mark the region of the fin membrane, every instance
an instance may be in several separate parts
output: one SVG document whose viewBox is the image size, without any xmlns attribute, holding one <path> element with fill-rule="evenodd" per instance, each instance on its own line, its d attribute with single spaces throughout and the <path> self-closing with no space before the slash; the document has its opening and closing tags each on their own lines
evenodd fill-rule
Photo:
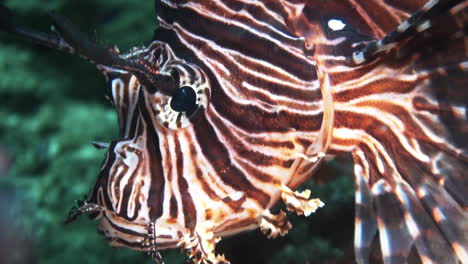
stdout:
<svg viewBox="0 0 468 264">
<path fill-rule="evenodd" d="M 394 89 L 390 104 L 381 104 L 383 116 L 375 117 L 372 124 L 363 128 L 366 133 L 353 153 L 355 165 L 356 195 L 355 254 L 358 263 L 368 263 L 372 244 L 378 231 L 384 263 L 406 263 L 411 250 L 415 248 L 422 263 L 468 263 L 468 123 L 467 118 L 468 88 L 468 41 L 467 37 L 468 19 L 468 5 L 462 1 L 430 1 L 417 15 L 425 19 L 414 25 L 404 24 L 393 33 L 391 47 L 377 51 L 375 42 L 364 48 L 374 55 L 363 61 L 393 70 L 395 79 L 409 77 L 405 81 L 410 84 L 406 89 Z M 399 105 L 395 102 L 403 97 L 407 105 Z"/>
</svg>

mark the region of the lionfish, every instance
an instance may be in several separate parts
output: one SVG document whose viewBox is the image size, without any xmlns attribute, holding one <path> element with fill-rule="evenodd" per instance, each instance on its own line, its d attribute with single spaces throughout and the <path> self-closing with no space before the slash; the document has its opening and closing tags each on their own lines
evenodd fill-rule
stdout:
<svg viewBox="0 0 468 264">
<path fill-rule="evenodd" d="M 409 0 L 405 1 L 383 0 L 257 0 L 192 1 L 162 0 L 155 3 L 159 26 L 150 45 L 121 55 L 117 48 L 105 48 L 88 39 L 63 17 L 51 13 L 57 35 L 39 32 L 13 25 L 10 11 L 3 7 L 2 28 L 48 46 L 77 55 L 95 64 L 108 80 L 110 97 L 118 114 L 120 137 L 109 144 L 97 144 L 107 149 L 107 155 L 91 193 L 80 206 L 73 208 L 66 222 L 71 222 L 83 213 L 100 220 L 98 227 L 111 244 L 148 252 L 156 262 L 163 262 L 157 250 L 172 248 L 185 248 L 193 263 L 227 263 L 225 256 L 215 254 L 215 245 L 221 238 L 259 227 L 269 237 L 284 236 L 291 227 L 285 212 L 271 213 L 269 209 L 281 199 L 289 211 L 308 216 L 324 204 L 318 199 L 310 199 L 310 190 L 294 191 L 305 181 L 311 177 L 327 156 L 353 153 L 355 181 L 355 256 L 357 263 L 368 263 L 372 244 L 378 235 L 384 263 L 406 263 L 413 249 L 422 263 L 468 263 L 468 132 L 467 115 L 468 1 L 440 0 Z M 332 21 L 340 21 L 340 28 L 330 26 Z"/>
</svg>

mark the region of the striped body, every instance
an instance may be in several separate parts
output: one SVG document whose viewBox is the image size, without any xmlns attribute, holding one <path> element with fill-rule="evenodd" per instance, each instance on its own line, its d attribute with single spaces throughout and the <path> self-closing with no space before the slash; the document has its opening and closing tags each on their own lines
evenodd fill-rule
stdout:
<svg viewBox="0 0 468 264">
<path fill-rule="evenodd" d="M 148 223 L 154 223 L 155 245 L 159 249 L 184 246 L 184 237 L 213 232 L 214 237 L 230 235 L 258 227 L 271 208 L 280 198 L 284 186 L 294 189 L 310 176 L 322 159 L 318 153 L 336 154 L 352 152 L 355 162 L 356 190 L 356 255 L 359 262 L 366 262 L 375 231 L 379 230 L 384 260 L 390 263 L 399 258 L 405 259 L 414 244 L 423 258 L 450 263 L 465 256 L 467 239 L 465 235 L 449 237 L 450 231 L 442 229 L 441 233 L 425 234 L 424 229 L 436 228 L 430 219 L 446 218 L 444 211 L 454 209 L 452 204 L 438 206 L 424 199 L 429 191 L 463 206 L 452 212 L 455 218 L 467 222 L 466 186 L 456 186 L 456 181 L 467 182 L 459 172 L 467 168 L 466 150 L 436 111 L 448 111 L 466 127 L 466 102 L 461 101 L 448 105 L 440 105 L 435 80 L 451 75 L 463 74 L 466 70 L 466 49 L 461 40 L 464 36 L 459 29 L 463 23 L 464 3 L 450 11 L 453 31 L 443 33 L 454 38 L 454 45 L 465 54 L 445 58 L 433 54 L 433 49 L 422 46 L 441 37 L 427 30 L 429 21 L 411 24 L 405 22 L 415 7 L 405 6 L 383 9 L 390 17 L 383 25 L 369 14 L 347 20 L 344 10 L 335 9 L 333 1 L 323 5 L 347 24 L 346 29 L 335 31 L 326 26 L 326 20 L 335 17 L 312 4 L 260 1 L 163 1 L 158 8 L 160 27 L 155 34 L 157 41 L 149 47 L 126 55 L 137 57 L 163 47 L 170 56 L 161 56 L 192 69 L 182 77 L 174 78 L 177 86 L 197 86 L 191 78 L 202 78 L 210 91 L 206 106 L 190 118 L 187 126 L 163 122 L 155 117 L 166 103 L 159 92 L 153 93 L 140 87 L 136 78 L 129 73 L 107 74 L 112 84 L 112 97 L 119 115 L 123 139 L 111 144 L 107 160 L 90 200 L 104 207 L 100 229 L 105 231 L 112 244 L 147 250 Z M 395 27 L 401 39 L 388 37 L 377 41 Z M 455 251 L 455 255 L 439 256 L 440 248 Z M 166 73 L 164 60 L 152 68 Z M 454 225 L 454 229 L 464 233 L 466 225 Z M 428 245 L 426 239 L 436 239 L 435 245 Z M 155 57 L 145 56 L 144 61 L 156 61 Z M 362 6 L 350 1 L 359 12 Z M 421 214 L 421 210 L 434 211 L 428 215 Z M 440 172 L 459 165 L 445 173 Z"/>
<path fill-rule="evenodd" d="M 99 230 L 115 245 L 151 252 L 158 262 L 157 249 L 184 247 L 196 263 L 220 263 L 226 260 L 213 252 L 219 238 L 259 227 L 270 237 L 285 235 L 291 226 L 283 212 L 273 216 L 268 210 L 281 198 L 289 210 L 307 216 L 323 205 L 319 200 L 309 199 L 310 193 L 293 191 L 312 175 L 325 156 L 352 153 L 355 165 L 356 199 L 355 254 L 358 263 L 368 263 L 372 244 L 378 233 L 384 263 L 405 263 L 413 248 L 423 263 L 468 263 L 468 156 L 467 93 L 468 43 L 466 32 L 468 21 L 468 1 L 451 0 L 440 1 L 342 0 L 313 1 L 299 0 L 249 1 L 163 0 L 156 4 L 159 23 L 154 42 L 146 48 L 138 48 L 122 56 L 115 50 L 105 51 L 86 42 L 80 43 L 69 24 L 60 29 L 65 41 L 46 45 L 78 54 L 96 64 L 109 80 L 111 98 L 119 116 L 120 138 L 109 144 L 107 156 L 95 185 L 85 205 L 72 211 L 71 221 L 84 212 L 100 219 Z M 334 29 L 327 23 L 334 19 L 345 23 L 344 29 Z"/>
<path fill-rule="evenodd" d="M 110 70 L 111 94 L 119 114 L 122 139 L 110 144 L 108 157 L 89 201 L 104 207 L 100 228 L 114 244 L 142 250 L 160 249 L 184 246 L 190 249 L 186 240 L 195 234 L 218 237 L 234 234 L 258 227 L 273 205 L 279 200 L 285 186 L 294 189 L 310 176 L 323 158 L 315 155 L 321 153 L 336 154 L 352 152 L 355 162 L 356 190 L 356 255 L 358 262 L 366 262 L 375 231 L 379 230 L 384 260 L 389 263 L 399 258 L 404 261 L 412 246 L 416 246 L 422 258 L 450 263 L 466 255 L 467 235 L 454 236 L 442 226 L 442 233 L 428 234 L 423 229 L 435 229 L 455 203 L 463 206 L 451 211 L 453 218 L 467 222 L 466 185 L 457 187 L 456 182 L 467 182 L 460 172 L 467 168 L 466 150 L 438 113 L 442 111 L 453 113 L 453 117 L 466 127 L 466 102 L 461 101 L 442 106 L 433 87 L 440 77 L 450 83 L 447 74 L 463 74 L 466 70 L 466 51 L 459 29 L 463 23 L 464 4 L 451 10 L 454 14 L 446 24 L 453 24 L 453 32 L 443 32 L 454 38 L 454 47 L 464 50 L 465 55 L 446 57 L 430 54 L 435 51 L 424 46 L 440 37 L 427 32 L 428 24 L 403 24 L 415 7 L 397 7 L 385 10 L 391 19 L 380 25 L 370 17 L 348 18 L 330 2 L 324 5 L 347 24 L 346 29 L 334 31 L 326 26 L 326 20 L 334 17 L 313 5 L 280 1 L 271 2 L 217 1 L 163 1 L 158 8 L 160 27 L 155 34 L 157 40 L 150 47 L 132 52 L 127 57 L 137 57 L 157 64 L 150 66 L 159 74 L 171 76 L 177 87 L 206 85 L 208 90 L 204 107 L 191 117 L 158 119 L 169 97 L 160 92 L 142 88 L 131 73 Z M 167 64 L 176 64 L 186 68 L 183 74 L 168 73 Z M 394 28 L 402 37 L 377 41 Z M 434 204 L 431 200 L 445 197 L 453 203 Z M 440 249 L 455 251 L 455 255 L 439 256 Z M 463 233 L 467 226 L 450 223 L 454 229 Z M 147 243 L 149 231 L 156 237 L 153 243 Z M 153 49 L 169 55 L 156 58 Z M 438 241 L 433 245 L 426 243 L 431 239 Z M 203 84 L 195 83 L 195 79 L 203 79 Z M 407 31 L 412 31 L 412 36 L 403 36 Z M 441 34 L 433 26 L 434 34 Z M 428 191 L 436 197 L 428 197 Z"/>
</svg>

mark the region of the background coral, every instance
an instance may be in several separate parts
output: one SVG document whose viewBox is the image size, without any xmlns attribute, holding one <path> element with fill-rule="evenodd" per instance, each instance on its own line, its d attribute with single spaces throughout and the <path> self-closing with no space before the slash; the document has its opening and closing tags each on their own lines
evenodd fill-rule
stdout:
<svg viewBox="0 0 468 264">
<path fill-rule="evenodd" d="M 109 141 L 117 136 L 116 115 L 109 102 L 105 99 L 106 85 L 104 78 L 93 66 L 80 59 L 35 45 L 4 33 L 0 33 L 0 257 L 0 263 L 10 264 L 23 263 L 45 263 L 49 264 L 76 263 L 153 263 L 145 254 L 125 249 L 110 248 L 96 232 L 96 223 L 83 218 L 68 226 L 62 224 L 68 210 L 76 199 L 80 199 L 88 193 L 93 184 L 104 156 L 104 151 L 94 149 L 90 143 L 94 140 Z M 353 183 L 348 158 L 328 162 L 315 178 L 315 183 L 307 183 L 314 192 L 313 196 L 319 197 L 327 205 L 308 218 L 291 216 L 293 228 L 286 237 L 270 241 L 256 231 L 225 239 L 220 243 L 219 248 L 234 263 L 348 263 L 351 256 L 353 224 Z M 16 1 L 10 0 L 3 3 L 19 14 L 18 23 L 48 32 L 51 26 L 45 12 L 54 10 L 68 17 L 84 31 L 104 45 L 111 46 L 117 45 L 123 52 L 131 47 L 148 44 L 156 25 L 152 0 L 114 1 L 97 0 L 75 1 L 51 0 L 47 1 L 33 0 Z M 162 253 L 166 256 L 166 263 L 184 263 L 184 254 L 177 250 Z"/>
</svg>

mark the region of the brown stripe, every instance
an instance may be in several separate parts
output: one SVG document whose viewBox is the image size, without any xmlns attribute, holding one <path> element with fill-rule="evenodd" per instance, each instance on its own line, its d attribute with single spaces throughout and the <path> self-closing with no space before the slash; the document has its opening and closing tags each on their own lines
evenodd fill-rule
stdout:
<svg viewBox="0 0 468 264">
<path fill-rule="evenodd" d="M 372 94 L 387 93 L 391 92 L 398 93 L 409 93 L 417 87 L 419 81 L 407 81 L 399 80 L 395 78 L 383 78 L 383 75 L 382 78 L 377 79 L 360 87 L 358 86 L 362 85 L 358 83 L 354 86 L 359 87 L 359 88 L 348 89 L 338 93 L 334 93 L 334 99 L 338 102 L 348 102 L 351 100 L 356 99 L 360 97 L 367 96 Z"/>
<path fill-rule="evenodd" d="M 110 210 L 114 210 L 113 206 L 111 202 L 107 191 L 102 191 L 104 194 L 104 203 L 100 202 L 98 196 L 99 190 L 108 190 L 107 186 L 108 186 L 109 177 L 110 171 L 116 159 L 116 155 L 114 151 L 113 151 L 118 141 L 113 141 L 110 145 L 107 152 L 107 157 L 104 164 L 102 169 L 97 180 L 89 197 L 89 202 L 98 204 L 104 206 L 108 207 Z"/>
<path fill-rule="evenodd" d="M 231 99 L 222 89 L 223 88 L 212 83 L 212 95 L 210 107 L 214 107 L 219 114 L 233 123 L 238 127 L 250 132 L 286 132 L 295 129 L 299 131 L 317 131 L 320 129 L 322 116 L 318 114 L 316 115 L 303 115 L 282 110 L 274 113 L 266 112 L 256 106 L 250 105 L 241 105 Z"/>
<path fill-rule="evenodd" d="M 306 58 L 291 60 L 285 60 L 282 58 L 288 58 L 295 55 L 287 51 L 279 44 L 273 42 L 251 32 L 243 29 L 235 25 L 203 17 L 186 8 L 179 7 L 176 11 L 168 6 L 164 5 L 159 14 L 164 20 L 170 23 L 175 20 L 185 29 L 191 33 L 205 38 L 209 38 L 217 44 L 225 48 L 237 51 L 247 56 L 267 61 L 290 72 L 292 75 L 297 76 L 302 79 L 307 79 L 311 77 L 310 65 Z M 304 47 L 303 41 L 297 41 L 295 42 L 277 35 L 276 38 L 282 40 L 282 43 L 289 43 L 296 46 L 299 50 Z"/>
<path fill-rule="evenodd" d="M 177 168 L 178 180 L 179 189 L 181 197 L 183 213 L 184 215 L 185 227 L 190 230 L 194 230 L 197 220 L 196 218 L 197 214 L 196 209 L 189 190 L 188 184 L 184 176 L 184 156 L 181 149 L 179 141 L 175 140 L 175 151 L 177 159 L 176 164 Z"/>
<path fill-rule="evenodd" d="M 169 184 L 172 182 L 172 172 L 173 168 L 172 159 L 172 153 L 170 150 L 168 142 L 166 135 L 164 135 L 164 138 L 167 140 L 164 140 L 162 148 L 163 151 L 165 151 L 166 156 L 164 160 L 160 162 L 164 164 L 163 167 L 165 171 L 165 175 Z"/>
<path fill-rule="evenodd" d="M 213 231 L 217 232 L 215 233 L 222 232 L 229 230 L 234 230 L 243 228 L 249 226 L 257 225 L 258 227 L 258 219 L 254 218 L 248 218 L 246 219 L 238 220 L 238 219 L 226 221 L 227 222 Z"/>
<path fill-rule="evenodd" d="M 210 119 L 214 124 L 214 125 L 220 132 L 224 137 L 229 139 L 232 142 L 229 142 L 233 150 L 241 157 L 246 160 L 248 160 L 260 166 L 270 166 L 275 165 L 287 168 L 291 166 L 291 160 L 283 160 L 270 155 L 265 154 L 254 150 L 255 149 L 248 145 L 237 139 L 236 135 L 232 134 L 232 128 L 227 126 L 224 122 L 214 115 L 209 115 Z"/>
<path fill-rule="evenodd" d="M 243 170 L 245 170 L 247 173 L 249 175 L 256 179 L 261 181 L 267 183 L 278 185 L 282 182 L 273 175 L 271 175 L 266 173 L 259 167 L 255 167 L 250 164 L 242 159 L 237 159 L 237 163 L 242 166 Z M 254 159 L 250 161 L 255 164 L 257 161 Z M 293 160 L 292 160 L 286 164 L 292 165 Z M 244 155 L 242 152 L 241 156 Z M 258 164 L 256 165 L 260 165 L 262 164 Z M 288 168 L 290 167 L 285 167 Z"/>
<path fill-rule="evenodd" d="M 189 156 L 195 169 L 195 176 L 200 184 L 205 194 L 207 194 L 211 200 L 219 200 L 222 198 L 218 196 L 217 196 L 215 192 L 211 189 L 206 180 L 203 173 L 198 164 L 199 161 L 197 157 L 197 153 L 195 149 L 194 143 L 189 144 L 190 152 L 191 153 L 187 153 L 187 156 Z M 189 138 L 187 132 L 184 133 L 185 138 Z"/>
<path fill-rule="evenodd" d="M 113 222 L 113 217 L 109 217 L 108 215 L 104 214 L 104 216 L 107 220 L 111 227 L 117 231 L 128 235 L 131 236 L 143 238 L 147 236 L 147 233 L 140 233 L 133 230 L 132 229 L 128 229 L 119 225 L 118 222 L 116 223 Z M 119 220 L 118 216 L 116 220 Z M 135 226 L 138 226 L 138 224 L 135 224 Z"/>
<path fill-rule="evenodd" d="M 146 108 L 146 105 L 142 103 L 140 106 L 141 120 L 142 120 L 140 125 L 146 130 L 146 150 L 147 158 L 145 161 L 150 171 L 151 179 L 147 204 L 148 202 L 150 220 L 153 222 L 163 214 L 164 192 L 164 188 L 165 184 L 164 173 L 161 162 L 162 160 L 158 136 L 151 122 L 152 121 L 149 113 Z M 140 101 L 144 100 L 141 94 Z"/>
<path fill-rule="evenodd" d="M 109 172 L 109 176 L 110 180 L 107 184 L 106 192 L 108 193 L 110 197 L 115 196 L 114 199 L 118 201 L 119 200 L 121 199 L 120 194 L 120 186 L 119 184 L 128 171 L 128 166 L 124 164 L 124 163 L 117 159 L 116 159 L 112 168 Z M 119 168 L 122 168 L 120 172 L 121 173 L 116 174 Z M 112 184 L 113 184 L 116 183 L 114 188 L 112 188 Z"/>
<path fill-rule="evenodd" d="M 177 218 L 178 214 L 178 206 L 177 201 L 174 195 L 171 195 L 170 204 L 170 216 L 175 219 Z"/>
<path fill-rule="evenodd" d="M 134 221 L 138 216 L 138 212 L 141 207 L 139 200 L 139 192 L 137 189 L 136 192 L 138 193 L 135 197 L 135 211 L 133 217 L 128 217 L 128 209 L 133 188 L 141 189 L 141 185 L 136 181 L 142 174 L 141 168 L 142 166 L 142 158 L 139 154 L 139 162 L 132 174 L 129 178 L 128 182 L 124 187 L 121 205 L 121 209 L 118 215 L 129 221 Z"/>
<path fill-rule="evenodd" d="M 246 175 L 231 163 L 228 152 L 223 144 L 218 139 L 214 130 L 204 115 L 195 115 L 193 122 L 198 124 L 194 128 L 197 141 L 200 145 L 204 146 L 202 149 L 203 154 L 219 174 L 219 179 L 236 190 L 245 192 L 247 196 L 256 200 L 263 206 L 265 206 L 269 203 L 270 199 L 269 195 L 251 184 L 248 180 Z"/>
<path fill-rule="evenodd" d="M 256 145 L 260 145 L 275 148 L 286 148 L 292 150 L 295 148 L 294 144 L 290 141 L 269 141 L 265 140 L 262 138 L 250 137 L 246 137 L 245 139 L 249 144 Z"/>
</svg>

